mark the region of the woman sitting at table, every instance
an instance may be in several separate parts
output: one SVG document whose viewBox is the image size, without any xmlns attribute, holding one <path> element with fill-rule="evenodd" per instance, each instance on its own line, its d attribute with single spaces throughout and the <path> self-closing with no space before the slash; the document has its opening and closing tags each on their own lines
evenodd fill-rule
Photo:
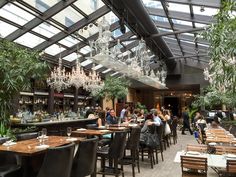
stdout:
<svg viewBox="0 0 236 177">
<path fill-rule="evenodd" d="M 106 120 L 106 112 L 103 110 L 102 110 L 98 112 L 98 116 L 97 125 L 98 127 L 105 126 Z"/>
</svg>

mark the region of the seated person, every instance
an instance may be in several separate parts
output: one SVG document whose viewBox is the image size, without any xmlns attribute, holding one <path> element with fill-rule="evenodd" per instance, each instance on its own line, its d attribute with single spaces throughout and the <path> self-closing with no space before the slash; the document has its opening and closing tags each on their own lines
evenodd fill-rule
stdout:
<svg viewBox="0 0 236 177">
<path fill-rule="evenodd" d="M 106 112 L 104 110 L 100 110 L 102 111 L 98 112 L 98 116 L 97 125 L 98 127 L 105 126 L 106 120 Z"/>
<path fill-rule="evenodd" d="M 106 120 L 107 124 L 118 124 L 118 120 L 116 116 L 115 117 L 115 112 L 113 108 L 112 110 L 111 108 L 110 113 L 107 117 Z"/>
<path fill-rule="evenodd" d="M 206 127 L 206 120 L 203 118 L 203 116 L 200 116 L 196 122 L 196 126 L 202 130 Z M 205 126 L 205 127 L 204 126 Z M 204 127 L 204 128 L 203 127 Z"/>
</svg>

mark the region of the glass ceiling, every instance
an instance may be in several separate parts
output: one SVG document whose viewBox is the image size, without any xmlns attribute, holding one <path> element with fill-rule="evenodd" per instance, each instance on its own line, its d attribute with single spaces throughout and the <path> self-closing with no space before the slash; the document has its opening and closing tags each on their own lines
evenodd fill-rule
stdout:
<svg viewBox="0 0 236 177">
<path fill-rule="evenodd" d="M 137 38 L 134 28 L 132 31 L 125 25 L 126 31 L 124 35 L 119 28 L 119 18 L 112 11 L 111 12 L 101 0 L 74 0 L 69 1 L 59 0 L 31 0 L 13 1 L 1 0 L 0 7 L 0 37 L 10 40 L 32 49 L 41 50 L 45 51 L 51 58 L 55 57 L 55 64 L 60 56 L 73 66 L 77 57 L 79 58 L 82 66 L 87 66 L 93 62 L 90 60 L 86 60 L 91 50 L 88 44 L 88 40 L 96 40 L 98 32 L 97 22 L 101 20 L 104 16 L 111 26 L 112 35 L 110 41 L 120 38 Z M 201 57 L 196 57 L 199 61 L 208 59 L 207 54 L 208 43 L 197 36 L 197 32 L 193 33 L 191 29 L 198 28 L 202 28 L 212 23 L 213 17 L 217 12 L 219 4 L 214 7 L 210 7 L 206 5 L 197 3 L 197 0 L 192 0 L 194 5 L 187 1 L 184 3 L 179 3 L 185 1 L 173 0 L 169 1 L 151 0 L 142 0 L 151 18 L 165 41 L 172 52 L 174 56 L 184 55 L 196 55 L 196 51 L 201 51 Z M 136 45 L 132 45 L 136 40 L 124 41 L 121 44 L 123 55 L 126 56 L 136 51 Z M 96 65 L 93 69 L 98 70 L 104 69 L 101 72 L 105 74 L 117 75 L 117 72 L 111 72 L 111 69 L 103 67 L 102 65 Z M 190 30 L 177 35 L 173 34 L 165 34 L 186 29 Z M 101 9 L 107 10 L 103 13 Z M 168 13 L 165 12 L 167 8 Z"/>
</svg>

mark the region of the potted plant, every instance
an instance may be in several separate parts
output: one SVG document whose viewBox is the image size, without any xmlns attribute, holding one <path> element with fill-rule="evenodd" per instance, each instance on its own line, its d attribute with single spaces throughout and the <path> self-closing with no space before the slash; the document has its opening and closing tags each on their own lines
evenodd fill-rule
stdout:
<svg viewBox="0 0 236 177">
<path fill-rule="evenodd" d="M 125 98 L 128 93 L 128 90 L 129 82 L 123 78 L 109 77 L 107 77 L 104 82 L 104 87 L 95 95 L 96 97 L 105 98 L 105 96 L 108 100 L 112 100 L 112 101 L 113 109 L 115 104 L 115 99 L 120 99 Z"/>
<path fill-rule="evenodd" d="M 218 13 L 215 17 L 216 23 L 212 24 L 206 31 L 202 33 L 203 38 L 210 42 L 209 51 L 210 59 L 209 63 L 209 67 L 204 70 L 205 79 L 209 80 L 210 86 L 213 91 L 208 93 L 209 94 L 213 93 L 218 95 L 221 102 L 227 101 L 230 107 L 235 107 L 236 89 L 236 32 L 236 19 L 234 13 L 233 13 L 236 7 L 236 2 L 232 0 L 221 0 L 221 6 Z"/>
<path fill-rule="evenodd" d="M 0 84 L 1 82 L 0 89 L 0 118 L 2 130 L 5 128 L 4 127 L 8 130 L 10 114 L 13 107 L 13 99 L 16 98 L 20 91 L 25 90 L 31 86 L 31 78 L 38 79 L 42 79 L 47 73 L 48 65 L 44 62 L 40 60 L 40 56 L 38 52 L 33 52 L 21 47 L 14 43 L 3 39 L 1 39 L 0 42 Z"/>
</svg>

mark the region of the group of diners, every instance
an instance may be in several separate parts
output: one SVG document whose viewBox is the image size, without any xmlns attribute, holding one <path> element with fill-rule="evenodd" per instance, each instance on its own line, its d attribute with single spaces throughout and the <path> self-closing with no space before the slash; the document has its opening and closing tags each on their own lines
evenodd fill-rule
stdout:
<svg viewBox="0 0 236 177">
<path fill-rule="evenodd" d="M 124 173 L 123 165 L 127 165 L 127 160 L 131 166 L 133 177 L 135 176 L 135 167 L 138 167 L 138 172 L 140 172 L 139 165 L 139 156 L 140 154 L 143 160 L 146 153 L 151 161 L 151 169 L 156 162 L 158 163 L 158 153 L 160 153 L 163 161 L 163 148 L 165 146 L 166 141 L 170 143 L 165 137 L 165 125 L 166 125 L 173 120 L 168 110 L 163 114 L 162 112 L 155 109 L 151 110 L 147 115 L 143 114 L 141 110 L 134 110 L 132 115 L 124 111 L 124 117 L 120 120 L 115 116 L 115 112 L 112 108 L 109 112 L 103 111 L 96 112 L 98 116 L 97 125 L 98 129 L 72 129 L 72 137 L 60 136 L 44 136 L 45 140 L 42 145 L 37 133 L 31 134 L 27 134 L 14 143 L 10 142 L 6 142 L 0 145 L 0 159 L 5 162 L 0 164 L 0 176 L 3 177 L 35 177 L 50 177 L 54 176 L 61 177 L 77 177 L 91 175 L 95 177 L 97 173 L 105 175 L 109 174 L 117 176 Z M 140 142 L 141 138 L 140 139 L 142 133 L 156 134 L 155 141 L 159 141 L 155 147 L 147 144 L 146 145 Z M 104 137 L 98 135 L 103 135 L 108 134 L 112 134 L 109 143 L 103 144 L 101 143 Z M 150 127 L 157 127 L 162 128 L 161 131 L 155 130 L 155 133 L 150 131 Z M 97 159 L 101 159 L 101 167 L 99 171 L 96 166 Z M 170 123 L 169 127 L 170 135 L 172 127 Z M 87 132 L 89 136 L 84 136 Z M 84 135 L 81 140 L 80 135 Z M 154 158 L 154 154 L 156 154 L 156 159 Z M 103 126 L 108 124 L 110 126 Z M 109 161 L 106 163 L 107 158 Z"/>
</svg>

